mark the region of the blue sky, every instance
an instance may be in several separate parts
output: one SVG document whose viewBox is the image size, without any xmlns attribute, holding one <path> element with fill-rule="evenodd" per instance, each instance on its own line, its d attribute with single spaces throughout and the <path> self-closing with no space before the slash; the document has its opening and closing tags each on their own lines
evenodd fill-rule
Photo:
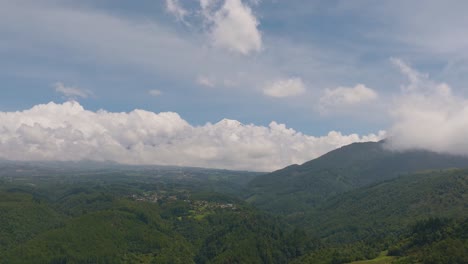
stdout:
<svg viewBox="0 0 468 264">
<path fill-rule="evenodd" d="M 461 100 L 468 96 L 466 86 L 468 75 L 468 19 L 465 14 L 468 6 L 467 1 L 378 1 L 364 0 L 328 1 L 232 0 L 126 1 L 120 0 L 82 1 L 60 0 L 0 0 L 0 77 L 2 81 L 0 112 L 23 111 L 37 105 L 51 102 L 60 103 L 75 99 L 85 109 L 94 112 L 101 109 L 111 112 L 129 112 L 135 109 L 143 109 L 150 112 L 175 112 L 192 126 L 203 126 L 226 118 L 265 128 L 273 121 L 307 135 L 325 136 L 332 130 L 348 135 L 354 133 L 365 135 L 395 128 L 395 116 L 392 111 L 402 100 L 402 87 L 411 86 L 411 75 L 403 69 L 405 65 L 431 83 L 448 84 L 454 98 Z"/>
</svg>

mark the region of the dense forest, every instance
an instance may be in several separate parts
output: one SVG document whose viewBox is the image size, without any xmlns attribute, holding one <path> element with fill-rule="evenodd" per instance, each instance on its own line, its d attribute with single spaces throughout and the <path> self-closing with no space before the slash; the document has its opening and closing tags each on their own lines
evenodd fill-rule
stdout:
<svg viewBox="0 0 468 264">
<path fill-rule="evenodd" d="M 127 166 L 115 164 L 85 163 L 28 163 L 0 161 L 0 263 L 343 263 L 468 263 L 468 170 L 462 169 L 464 158 L 426 152 L 392 153 L 380 149 L 380 143 L 352 144 L 330 153 L 316 160 L 268 174 L 194 168 Z"/>
<path fill-rule="evenodd" d="M 281 219 L 262 213 L 246 203 L 236 198 L 202 190 L 206 187 L 194 184 L 192 189 L 173 184 L 168 177 L 168 181 L 152 179 L 133 181 L 134 176 L 113 178 L 110 176 L 80 176 L 56 177 L 24 178 L 3 180 L 0 195 L 0 254 L 2 263 L 253 263 L 285 263 L 298 255 L 308 243 L 307 238 L 304 233 L 288 227 Z"/>
</svg>

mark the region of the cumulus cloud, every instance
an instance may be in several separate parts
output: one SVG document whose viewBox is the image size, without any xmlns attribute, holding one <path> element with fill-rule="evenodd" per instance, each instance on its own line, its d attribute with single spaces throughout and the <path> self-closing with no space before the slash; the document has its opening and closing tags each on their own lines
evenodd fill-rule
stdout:
<svg viewBox="0 0 468 264">
<path fill-rule="evenodd" d="M 259 22 L 249 5 L 239 0 L 224 0 L 220 6 L 218 0 L 199 0 L 201 9 L 199 13 L 202 15 L 208 33 L 214 46 L 245 55 L 255 51 L 260 51 L 262 48 L 262 35 L 258 28 Z M 253 5 L 257 5 L 259 2 L 249 2 Z"/>
<path fill-rule="evenodd" d="M 326 89 L 323 95 L 320 99 L 319 106 L 321 111 L 324 112 L 328 111 L 331 108 L 341 108 L 360 104 L 369 102 L 377 99 L 378 95 L 374 90 L 369 88 L 362 84 L 358 84 L 354 87 L 340 87 L 332 89 Z"/>
<path fill-rule="evenodd" d="M 92 94 L 90 91 L 79 88 L 78 87 L 66 86 L 61 82 L 58 82 L 54 84 L 55 91 L 61 94 L 70 99 L 82 98 L 86 98 L 90 96 Z"/>
<path fill-rule="evenodd" d="M 202 29 L 207 33 L 213 46 L 231 51 L 239 54 L 248 55 L 249 53 L 262 50 L 262 35 L 258 28 L 259 22 L 249 5 L 258 5 L 259 1 L 255 1 L 242 2 L 242 0 L 199 0 L 200 6 L 198 10 L 189 11 L 182 7 L 178 0 L 166 0 L 166 7 L 167 11 L 175 16 L 179 20 L 189 25 L 185 18 L 200 22 L 195 18 L 202 17 Z"/>
<path fill-rule="evenodd" d="M 438 152 L 464 155 L 468 155 L 468 141 L 465 139 L 468 134 L 468 101 L 464 98 L 456 96 L 452 93 L 452 89 L 448 84 L 435 82 L 431 80 L 427 74 L 421 74 L 399 59 L 392 59 L 393 63 L 409 78 L 409 84 L 402 87 L 402 94 L 395 100 L 392 115 L 394 122 L 389 132 L 390 135 L 387 146 L 390 148 L 399 150 L 418 149 L 424 149 Z"/>
<path fill-rule="evenodd" d="M 161 91 L 157 89 L 151 89 L 153 90 L 149 90 L 148 93 L 151 95 L 156 97 L 162 95 L 162 91 Z"/>
<path fill-rule="evenodd" d="M 304 84 L 301 78 L 290 78 L 288 79 L 283 79 L 277 80 L 265 86 L 263 90 L 263 93 L 268 96 L 280 98 L 284 97 L 288 97 L 295 96 L 305 93 L 306 89 Z"/>
<path fill-rule="evenodd" d="M 85 110 L 77 101 L 70 101 L 62 104 L 51 103 L 37 106 L 21 112 L 0 112 L 0 158 L 18 160 L 82 160 L 113 161 L 129 164 L 152 164 L 211 167 L 263 171 L 268 171 L 280 168 L 293 163 L 301 163 L 319 156 L 338 147 L 355 142 L 381 140 L 384 136 L 383 132 L 361 136 L 356 134 L 346 135 L 333 131 L 324 136 L 318 137 L 303 134 L 273 121 L 268 127 L 242 124 L 238 121 L 225 119 L 215 124 L 208 123 L 202 126 L 192 126 L 176 113 L 166 112 L 159 114 L 138 109 L 128 113 L 115 113 L 102 110 L 96 112 Z"/>
<path fill-rule="evenodd" d="M 239 0 L 226 0 L 222 8 L 215 13 L 213 19 L 213 25 L 210 33 L 214 45 L 223 48 L 246 55 L 253 51 L 260 51 L 262 47 L 262 39 L 260 31 L 258 29 L 259 22 L 252 12 L 251 8 Z"/>
</svg>

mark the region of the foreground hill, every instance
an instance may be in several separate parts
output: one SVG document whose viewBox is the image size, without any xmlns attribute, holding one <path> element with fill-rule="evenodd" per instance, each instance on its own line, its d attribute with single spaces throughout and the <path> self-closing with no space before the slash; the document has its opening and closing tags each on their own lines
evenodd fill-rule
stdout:
<svg viewBox="0 0 468 264">
<path fill-rule="evenodd" d="M 408 227 L 406 231 L 396 240 L 390 241 L 386 241 L 386 244 L 380 244 L 380 248 L 388 248 L 388 250 L 381 251 L 379 255 L 375 253 L 376 245 L 359 243 L 330 247 L 325 247 L 319 250 L 311 252 L 290 262 L 296 264 L 309 263 L 320 264 L 339 263 L 362 264 L 461 264 L 468 263 L 468 218 L 461 219 L 433 218 L 429 218 L 424 220 L 418 221 Z"/>
<path fill-rule="evenodd" d="M 257 206 L 272 212 L 285 214 L 298 213 L 309 210 L 327 199 L 344 192 L 358 188 L 398 177 L 400 175 L 425 170 L 456 168 L 468 168 L 468 158 L 425 151 L 394 152 L 384 148 L 384 142 L 368 142 L 366 143 L 355 143 L 330 152 L 316 159 L 300 165 L 293 165 L 272 173 L 258 176 L 249 183 L 251 197 L 247 200 Z"/>
<path fill-rule="evenodd" d="M 333 197 L 303 216 L 291 216 L 288 222 L 305 227 L 309 234 L 319 237 L 321 242 L 327 245 L 320 250 L 313 251 L 297 259 L 295 263 L 346 263 L 361 259 L 376 257 L 380 251 L 389 251 L 379 258 L 385 261 L 400 263 L 465 263 L 468 258 L 468 236 L 467 232 L 468 208 L 468 170 L 449 170 L 445 171 L 435 171 L 406 175 L 370 186 L 359 188 Z M 449 259 L 444 252 L 456 252 Z M 431 262 L 431 258 L 441 260 Z M 388 253 L 392 257 L 385 257 Z"/>
</svg>

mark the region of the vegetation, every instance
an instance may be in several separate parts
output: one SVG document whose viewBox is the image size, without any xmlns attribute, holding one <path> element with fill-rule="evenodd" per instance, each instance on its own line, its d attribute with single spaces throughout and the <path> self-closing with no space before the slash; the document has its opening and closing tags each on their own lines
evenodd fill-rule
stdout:
<svg viewBox="0 0 468 264">
<path fill-rule="evenodd" d="M 383 148 L 384 142 L 367 142 L 365 143 L 355 143 L 330 152 L 316 159 L 300 165 L 293 165 L 269 174 L 261 175 L 255 178 L 249 183 L 250 195 L 247 200 L 258 207 L 271 212 L 286 215 L 293 215 L 308 211 L 318 206 L 324 201 L 339 194 L 352 190 L 396 178 L 402 175 L 428 170 L 458 168 L 468 168 L 468 158 L 441 154 L 425 151 L 392 152 Z"/>
<path fill-rule="evenodd" d="M 396 257 L 386 255 L 388 254 L 388 251 L 383 251 L 379 256 L 375 258 L 370 260 L 367 260 L 355 261 L 350 264 L 389 264 L 393 262 L 396 258 Z"/>
<path fill-rule="evenodd" d="M 328 241 L 339 242 L 350 242 L 373 239 L 377 243 L 379 239 L 395 238 L 402 232 L 402 228 L 415 222 L 430 217 L 441 217 L 458 218 L 466 216 L 468 203 L 468 170 L 450 170 L 448 171 L 434 171 L 403 176 L 398 178 L 348 192 L 331 198 L 302 218 L 289 219 L 295 222 Z"/>
<path fill-rule="evenodd" d="M 154 179 L 145 181 L 141 178 L 135 181 L 134 176 L 126 177 L 106 178 L 107 183 L 102 182 L 101 176 L 94 179 L 70 177 L 63 178 L 51 177 L 33 178 L 22 178 L 17 181 L 3 183 L 0 192 L 0 221 L 0 263 L 263 263 L 285 263 L 305 250 L 307 236 L 299 231 L 287 228 L 281 220 L 258 211 L 241 200 L 224 195 L 200 190 L 204 188 L 195 184 L 189 190 L 184 182 L 179 185 L 159 179 L 157 184 L 149 185 Z"/>
<path fill-rule="evenodd" d="M 94 163 L 21 163 L 0 161 L 0 263 L 335 263 L 428 263 L 468 263 L 468 170 L 447 168 L 468 166 L 467 159 L 420 151 L 396 153 L 383 150 L 379 142 L 350 145 L 300 166 L 295 165 L 271 174 L 171 167 L 139 167 Z"/>
<path fill-rule="evenodd" d="M 395 263 L 425 263 L 429 264 L 436 263 L 453 263 L 455 264 L 468 263 L 468 218 L 461 220 L 451 220 L 444 218 L 431 218 L 422 220 L 411 226 L 410 231 L 404 235 L 400 242 L 394 245 L 390 248 L 389 255 L 398 256 L 404 256 Z"/>
</svg>

